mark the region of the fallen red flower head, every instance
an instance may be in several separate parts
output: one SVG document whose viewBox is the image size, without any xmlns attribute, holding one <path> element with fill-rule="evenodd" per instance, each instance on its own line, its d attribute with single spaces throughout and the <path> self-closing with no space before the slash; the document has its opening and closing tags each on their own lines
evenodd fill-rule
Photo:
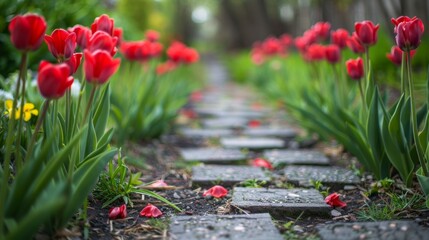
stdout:
<svg viewBox="0 0 429 240">
<path fill-rule="evenodd" d="M 348 205 L 344 202 L 340 200 L 339 196 L 340 196 L 337 192 L 331 194 L 325 198 L 325 202 L 329 205 L 333 207 L 338 207 L 343 208 L 347 206 Z"/>
<path fill-rule="evenodd" d="M 117 219 L 121 219 L 126 218 L 127 214 L 127 212 L 126 205 L 124 204 L 119 207 L 114 207 L 109 210 L 109 219 L 112 220 Z"/>
<path fill-rule="evenodd" d="M 273 170 L 273 166 L 272 165 L 268 160 L 261 158 L 255 158 L 257 159 L 253 159 L 251 165 L 252 163 L 252 166 L 256 167 L 260 167 L 265 168 L 271 170 Z"/>
<path fill-rule="evenodd" d="M 228 190 L 223 187 L 219 185 L 216 185 L 214 186 L 203 193 L 203 197 L 208 196 L 208 195 L 212 196 L 216 198 L 221 198 L 227 195 L 228 194 Z"/>
<path fill-rule="evenodd" d="M 144 216 L 150 218 L 156 218 L 162 215 L 163 213 L 155 206 L 149 203 L 148 203 L 146 207 L 144 207 L 140 213 L 140 216 Z"/>
</svg>

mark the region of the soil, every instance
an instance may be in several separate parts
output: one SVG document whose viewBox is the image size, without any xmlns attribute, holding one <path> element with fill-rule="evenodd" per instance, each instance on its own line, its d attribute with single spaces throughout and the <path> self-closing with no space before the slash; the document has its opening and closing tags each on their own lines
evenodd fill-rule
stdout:
<svg viewBox="0 0 429 240">
<path fill-rule="evenodd" d="M 128 207 L 128 214 L 127 219 L 108 221 L 108 208 L 101 208 L 102 203 L 94 199 L 90 202 L 89 213 L 90 232 L 89 233 L 90 239 L 167 239 L 168 220 L 170 216 L 175 215 L 235 214 L 244 212 L 230 204 L 231 193 L 226 198 L 218 199 L 202 196 L 204 189 L 191 187 L 190 176 L 190 165 L 179 160 L 179 154 L 176 147 L 191 147 L 206 146 L 210 143 L 199 140 L 191 140 L 173 134 L 157 141 L 128 145 L 128 153 L 144 159 L 145 169 L 131 167 L 133 171 L 142 171 L 142 182 L 150 182 L 155 180 L 162 179 L 170 185 L 178 187 L 176 189 L 159 191 L 155 192 L 170 200 L 184 211 L 178 212 L 160 201 L 147 197 L 142 200 L 141 196 L 133 196 L 134 207 Z M 364 182 L 360 185 L 347 190 L 338 191 L 342 199 L 348 206 L 344 209 L 335 208 L 341 214 L 330 219 L 313 217 L 303 218 L 289 218 L 275 222 L 281 232 L 291 239 L 317 238 L 315 225 L 323 223 L 361 221 L 366 220 L 358 213 L 366 209 L 370 203 L 382 207 L 389 204 L 390 193 L 395 192 L 400 194 L 407 190 L 400 184 L 398 180 L 387 189 L 382 188 L 372 195 L 367 196 L 369 191 L 375 183 L 370 175 L 363 175 Z M 324 144 L 318 143 L 313 147 L 327 153 L 335 165 L 350 167 L 350 162 L 355 162 L 351 157 L 335 144 Z M 429 212 L 423 207 L 416 210 L 415 205 L 394 214 L 393 219 L 411 219 L 416 220 L 425 226 L 429 226 Z M 158 206 L 164 215 L 156 220 L 138 216 L 139 212 L 148 202 Z M 279 187 L 283 182 L 274 182 L 270 187 Z M 292 221 L 294 223 L 292 229 L 287 225 Z M 418 192 L 410 192 L 411 195 Z M 119 201 L 117 205 L 123 204 Z"/>
</svg>

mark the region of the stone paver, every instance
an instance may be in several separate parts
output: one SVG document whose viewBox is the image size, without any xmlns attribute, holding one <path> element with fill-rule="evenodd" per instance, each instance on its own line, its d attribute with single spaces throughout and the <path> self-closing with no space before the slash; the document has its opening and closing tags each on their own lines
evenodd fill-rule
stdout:
<svg viewBox="0 0 429 240">
<path fill-rule="evenodd" d="M 312 150 L 282 150 L 276 149 L 274 150 L 270 150 L 264 151 L 264 156 L 271 162 L 275 165 L 329 165 L 329 159 L 322 153 L 318 151 Z"/>
<path fill-rule="evenodd" d="M 336 223 L 317 227 L 319 235 L 323 240 L 353 240 L 358 239 L 373 240 L 377 240 L 381 239 L 386 240 L 405 240 L 424 239 L 428 239 L 429 233 L 429 229 L 421 226 L 412 221 L 381 221 L 377 222 L 367 222 L 345 223 Z"/>
<path fill-rule="evenodd" d="M 248 128 L 244 130 L 242 134 L 246 136 L 257 137 L 277 137 L 285 139 L 289 139 L 294 138 L 297 134 L 295 130 L 290 128 L 281 128 L 263 127 L 259 127 L 257 128 Z"/>
<path fill-rule="evenodd" d="M 248 121 L 248 120 L 244 118 L 240 118 L 234 117 L 236 118 L 230 117 L 226 118 L 221 118 L 207 119 L 202 121 L 203 126 L 207 128 L 241 128 L 245 127 Z"/>
<path fill-rule="evenodd" d="M 187 149 L 180 149 L 181 157 L 186 161 L 192 162 L 197 161 L 207 163 L 220 164 L 233 163 L 238 161 L 242 161 L 246 159 L 246 154 L 242 153 L 240 150 L 236 149 L 209 148 L 189 148 Z"/>
<path fill-rule="evenodd" d="M 215 117 L 224 118 L 234 117 L 241 118 L 248 118 L 250 119 L 255 118 L 259 118 L 263 117 L 267 114 L 265 113 L 256 111 L 248 110 L 240 110 L 242 111 L 236 110 L 231 110 L 211 109 L 200 109 L 196 112 L 200 115 L 203 116 Z"/>
<path fill-rule="evenodd" d="M 219 184 L 225 186 L 231 186 L 238 183 L 242 182 L 246 180 L 255 179 L 269 182 L 271 180 L 261 168 L 249 166 L 230 166 L 208 165 L 204 166 L 194 166 L 192 169 L 192 185 L 197 186 L 211 186 L 215 184 Z"/>
<path fill-rule="evenodd" d="M 303 211 L 307 217 L 308 215 L 325 217 L 329 216 L 330 206 L 325 203 L 322 195 L 316 189 L 277 189 L 255 188 L 251 188 L 235 187 L 233 190 L 233 195 L 231 204 L 245 210 L 249 210 L 251 213 L 268 212 L 275 218 L 295 217 L 300 215 Z"/>
<path fill-rule="evenodd" d="M 235 138 L 233 137 L 229 138 L 225 137 L 220 140 L 222 146 L 226 148 L 244 148 L 254 150 L 262 150 L 267 149 L 280 148 L 284 147 L 285 144 L 283 140 L 276 138 L 260 138 L 262 137 L 254 138 Z"/>
<path fill-rule="evenodd" d="M 312 186 L 311 180 L 316 181 L 320 181 L 323 185 L 327 185 L 333 189 L 340 189 L 347 185 L 358 184 L 360 181 L 359 177 L 354 174 L 352 170 L 344 169 L 346 168 L 335 167 L 313 166 L 289 166 L 284 169 L 284 173 L 287 179 L 287 181 L 296 184 L 300 186 Z"/>
<path fill-rule="evenodd" d="M 240 215 L 217 215 L 195 216 L 173 216 L 169 226 L 170 240 L 207 240 L 247 240 L 282 240 L 283 238 L 273 223 L 269 214 L 265 213 L 260 214 Z"/>
<path fill-rule="evenodd" d="M 181 134 L 186 137 L 193 138 L 216 138 L 220 137 L 233 136 L 234 132 L 230 129 L 199 129 L 185 128 L 179 130 L 180 134 Z"/>
</svg>

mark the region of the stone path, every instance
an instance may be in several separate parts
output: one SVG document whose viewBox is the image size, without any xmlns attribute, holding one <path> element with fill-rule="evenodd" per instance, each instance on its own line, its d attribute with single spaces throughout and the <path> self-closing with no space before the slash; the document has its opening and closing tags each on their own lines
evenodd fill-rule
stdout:
<svg viewBox="0 0 429 240">
<path fill-rule="evenodd" d="M 281 119 L 287 118 L 287 114 L 276 112 L 267 108 L 254 107 L 257 101 L 252 94 L 235 85 L 228 83 L 225 69 L 216 62 L 211 62 L 208 66 L 209 81 L 212 85 L 209 91 L 203 93 L 203 101 L 192 106 L 199 116 L 199 128 L 181 128 L 178 133 L 189 138 L 217 139 L 219 144 L 217 146 L 179 150 L 184 161 L 202 164 L 192 167 L 192 187 L 206 189 L 217 184 L 232 188 L 228 196 L 231 196 L 230 206 L 238 210 L 242 214 L 193 216 L 173 216 L 170 221 L 169 230 L 170 239 L 284 239 L 271 220 L 292 219 L 305 216 L 331 219 L 332 207 L 325 203 L 324 198 L 319 191 L 313 188 L 313 184 L 316 180 L 325 186 L 335 189 L 350 185 L 359 184 L 360 180 L 351 170 L 330 166 L 330 161 L 322 152 L 305 149 L 288 149 L 287 141 L 293 140 L 297 135 L 297 131 Z M 337 223 L 332 223 L 318 226 L 318 237 L 324 239 L 422 239 L 429 234 L 427 229 L 421 230 L 419 225 L 413 222 Z M 274 173 L 257 167 L 249 166 L 247 161 L 253 156 L 259 156 L 267 159 L 277 168 Z M 268 182 L 273 181 L 282 183 L 287 187 L 254 188 L 263 181 Z M 251 120 L 261 121 L 261 127 L 248 127 Z M 247 188 L 242 185 L 246 181 L 251 184 Z M 281 116 L 270 120 L 270 116 Z"/>
</svg>

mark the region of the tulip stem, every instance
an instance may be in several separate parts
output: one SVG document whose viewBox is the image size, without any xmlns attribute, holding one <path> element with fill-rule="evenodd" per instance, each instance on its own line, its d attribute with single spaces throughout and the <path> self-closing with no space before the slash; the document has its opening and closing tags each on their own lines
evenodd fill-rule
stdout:
<svg viewBox="0 0 429 240">
<path fill-rule="evenodd" d="M 409 92 L 407 91 L 406 80 L 405 81 L 406 75 L 406 71 L 407 73 L 406 67 L 407 69 L 406 58 L 407 60 L 406 54 L 404 51 L 402 54 L 401 71 L 401 93 L 405 95 L 406 96 L 408 96 Z"/>
<path fill-rule="evenodd" d="M 10 175 L 10 166 L 12 150 L 12 143 L 14 138 L 15 120 L 17 101 L 19 96 L 20 84 L 20 79 L 22 78 L 23 70 L 25 67 L 27 60 L 27 52 L 23 52 L 21 58 L 20 69 L 17 81 L 17 86 L 16 86 L 14 98 L 12 102 L 12 109 L 9 113 L 8 129 L 7 133 L 6 144 L 5 156 L 3 164 L 3 179 L 1 179 L 0 196 L 0 223 L 4 223 L 4 216 L 5 210 L 4 208 L 5 204 L 5 200 L 7 193 Z M 0 227 L 0 236 L 2 236 L 4 228 Z"/>
<path fill-rule="evenodd" d="M 410 97 L 411 109 L 411 115 L 412 121 L 413 135 L 416 148 L 417 156 L 419 160 L 423 173 L 424 176 L 428 176 L 428 172 L 425 159 L 422 148 L 419 138 L 418 133 L 417 119 L 415 102 L 414 95 L 414 87 L 412 79 L 411 66 L 411 53 L 408 49 L 408 51 L 406 51 L 407 56 L 406 57 L 407 70 L 409 86 Z"/>
<path fill-rule="evenodd" d="M 94 97 L 97 87 L 98 86 L 94 84 L 92 87 L 92 88 L 88 102 L 85 112 L 83 120 L 83 124 L 85 123 L 88 116 L 89 112 L 91 108 Z"/>
<path fill-rule="evenodd" d="M 21 138 L 23 127 L 25 98 L 27 67 L 27 53 L 24 60 L 23 58 L 23 61 L 20 66 L 20 73 L 22 81 L 22 85 L 20 109 L 18 123 L 18 128 L 16 144 L 16 162 L 17 172 L 19 172 L 22 167 L 22 159 L 20 147 L 21 145 Z"/>
<path fill-rule="evenodd" d="M 363 88 L 362 81 L 360 80 L 358 81 L 360 96 L 361 94 L 362 104 L 364 105 L 363 108 L 364 114 L 366 117 L 367 110 L 367 106 L 365 97 Z"/>
<path fill-rule="evenodd" d="M 38 133 L 44 120 L 46 116 L 49 106 L 51 100 L 49 99 L 47 99 L 44 103 L 40 117 L 39 117 L 37 122 L 31 139 L 29 145 L 26 156 L 25 161 L 28 161 L 32 154 L 33 149 L 35 144 Z"/>
</svg>

